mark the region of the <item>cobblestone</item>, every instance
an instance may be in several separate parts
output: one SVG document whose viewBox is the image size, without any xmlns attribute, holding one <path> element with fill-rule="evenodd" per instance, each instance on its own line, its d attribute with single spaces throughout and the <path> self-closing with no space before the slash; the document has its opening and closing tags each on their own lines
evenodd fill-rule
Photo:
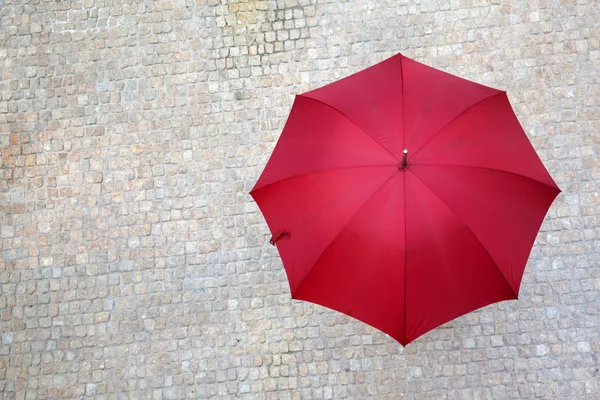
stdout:
<svg viewBox="0 0 600 400">
<path fill-rule="evenodd" d="M 0 0 L 0 392 L 5 399 L 138 398 L 347 399 L 599 399 L 600 299 L 600 9 L 598 1 L 459 1 L 199 0 L 142 1 L 89 0 L 53 2 Z M 296 94 L 315 88 L 382 60 L 398 52 L 451 73 L 507 91 L 515 110 L 538 153 L 563 191 L 551 209 L 536 240 L 517 301 L 495 304 L 446 324 L 404 348 L 368 326 L 318 306 L 291 300 L 284 272 L 260 212 L 248 195 L 276 142 Z"/>
</svg>

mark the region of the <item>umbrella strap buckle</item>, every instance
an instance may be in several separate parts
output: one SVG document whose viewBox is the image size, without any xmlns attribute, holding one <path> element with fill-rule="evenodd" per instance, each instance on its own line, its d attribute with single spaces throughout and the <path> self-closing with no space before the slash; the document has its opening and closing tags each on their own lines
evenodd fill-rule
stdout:
<svg viewBox="0 0 600 400">
<path fill-rule="evenodd" d="M 271 245 L 275 245 L 277 241 L 283 237 L 290 237 L 291 235 L 290 233 L 286 231 L 283 231 L 277 235 L 275 235 L 271 238 L 269 242 Z"/>
</svg>

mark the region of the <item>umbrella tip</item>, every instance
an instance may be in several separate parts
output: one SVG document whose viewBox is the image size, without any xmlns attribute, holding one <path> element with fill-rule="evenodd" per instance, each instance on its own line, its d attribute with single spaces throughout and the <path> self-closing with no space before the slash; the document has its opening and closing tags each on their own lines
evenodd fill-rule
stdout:
<svg viewBox="0 0 600 400">
<path fill-rule="evenodd" d="M 406 149 L 404 149 L 403 152 L 402 160 L 399 167 L 403 170 L 407 168 L 408 164 L 407 165 L 407 160 L 408 150 Z"/>
</svg>

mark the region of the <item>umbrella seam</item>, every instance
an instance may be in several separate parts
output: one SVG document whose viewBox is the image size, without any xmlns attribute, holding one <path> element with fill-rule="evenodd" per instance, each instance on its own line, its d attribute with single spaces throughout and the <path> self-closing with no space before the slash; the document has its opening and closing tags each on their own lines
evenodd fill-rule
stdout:
<svg viewBox="0 0 600 400">
<path fill-rule="evenodd" d="M 408 345 L 407 334 L 407 312 L 408 308 L 406 302 L 407 304 L 407 209 L 406 186 L 406 174 L 403 181 L 404 197 L 404 346 Z"/>
<path fill-rule="evenodd" d="M 360 212 L 371 202 L 375 195 L 387 185 L 389 181 L 391 181 L 398 172 L 395 172 L 378 188 L 371 194 L 368 198 L 354 213 L 348 220 L 344 225 L 340 231 L 336 234 L 331 242 L 327 245 L 323 251 L 312 265 L 292 294 L 292 298 L 298 291 L 302 286 L 307 278 L 314 269 L 315 267 L 320 261 L 324 255 L 336 241 L 340 235 L 344 233 Z"/>
<path fill-rule="evenodd" d="M 401 113 L 402 135 L 402 150 L 407 148 L 406 138 L 405 125 L 405 121 L 404 98 L 404 70 L 402 60 L 403 56 L 401 54 L 399 58 L 400 64 L 401 75 L 400 73 L 401 81 Z"/>
<path fill-rule="evenodd" d="M 289 180 L 309 175 L 323 173 L 331 171 L 343 170 L 348 169 L 370 168 L 383 167 L 396 167 L 396 164 L 383 164 L 379 165 L 372 165 L 356 166 L 338 167 L 319 170 L 304 173 L 290 176 L 291 177 L 284 178 L 257 188 L 252 189 L 249 194 L 255 193 L 261 190 L 268 188 L 273 185 Z"/>
<path fill-rule="evenodd" d="M 413 157 L 426 147 L 429 142 L 433 139 L 447 127 L 469 111 L 476 106 L 483 102 L 496 96 L 501 94 L 505 94 L 506 92 L 500 91 L 480 100 L 468 107 L 460 113 L 453 118 L 443 126 L 435 133 L 422 145 L 413 153 Z"/>
<path fill-rule="evenodd" d="M 515 298 L 519 298 L 517 294 L 500 268 L 497 263 L 488 250 L 483 244 L 464 220 L 452 209 L 440 195 L 436 192 L 420 177 L 413 171 L 411 171 L 415 177 L 421 181 L 446 207 L 467 229 L 469 232 L 484 250 L 504 280 L 515 297 Z"/>
<path fill-rule="evenodd" d="M 462 165 L 448 164 L 422 164 L 414 164 L 415 166 L 436 167 L 455 167 L 468 168 L 481 169 L 498 172 L 514 175 L 542 185 L 555 190 L 562 191 L 557 186 L 553 186 L 547 183 L 531 177 L 514 172 L 495 168 L 479 166 Z"/>
<path fill-rule="evenodd" d="M 326 106 L 330 108 L 338 113 L 355 126 L 366 135 L 370 138 L 377 144 L 391 155 L 398 161 L 398 157 L 391 152 L 390 150 L 377 140 L 362 127 L 344 113 L 335 107 L 327 103 L 304 94 L 302 94 L 297 96 L 302 98 L 309 99 Z"/>
<path fill-rule="evenodd" d="M 407 300 L 407 248 L 406 246 L 407 240 L 406 236 L 407 232 L 407 212 L 406 189 L 406 175 L 403 180 L 404 212 L 404 313 L 403 330 L 404 328 L 403 336 L 404 346 L 408 345 L 407 336 L 407 306 L 406 304 Z M 402 147 L 407 150 L 405 123 L 404 91 L 404 67 L 402 61 L 403 56 L 401 54 L 399 58 L 401 73 L 401 113 L 402 135 Z"/>
</svg>

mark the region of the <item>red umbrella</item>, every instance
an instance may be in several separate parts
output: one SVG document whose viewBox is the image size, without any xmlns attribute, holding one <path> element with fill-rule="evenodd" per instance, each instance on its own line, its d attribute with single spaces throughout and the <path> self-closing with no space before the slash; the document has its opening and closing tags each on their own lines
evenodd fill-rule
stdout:
<svg viewBox="0 0 600 400">
<path fill-rule="evenodd" d="M 538 157 L 515 116 L 505 92 L 471 82 L 427 66 L 399 54 L 376 65 L 334 83 L 296 97 L 284 130 L 266 167 L 251 193 L 264 215 L 284 264 L 293 298 L 313 302 L 354 317 L 390 335 L 404 346 L 432 329 L 459 316 L 492 303 L 517 298 L 525 265 L 544 216 L 560 191 Z"/>
</svg>

